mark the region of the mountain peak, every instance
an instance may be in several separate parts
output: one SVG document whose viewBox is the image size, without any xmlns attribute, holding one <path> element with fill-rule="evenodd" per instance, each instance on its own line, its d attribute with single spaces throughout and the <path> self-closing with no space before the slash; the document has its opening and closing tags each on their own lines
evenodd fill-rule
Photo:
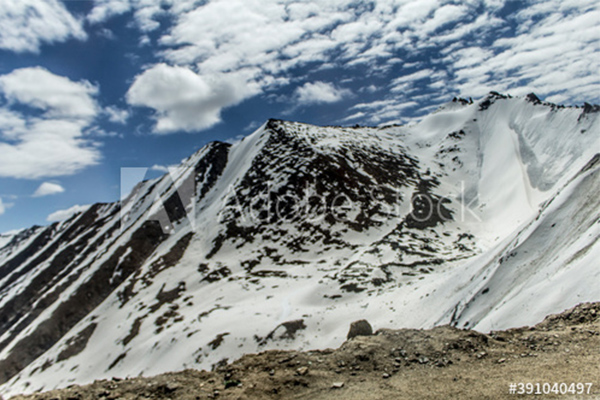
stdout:
<svg viewBox="0 0 600 400">
<path fill-rule="evenodd" d="M 536 94 L 532 92 L 528 94 L 525 96 L 526 100 L 534 104 L 540 104 L 542 103 L 540 99 L 535 95 Z"/>
</svg>

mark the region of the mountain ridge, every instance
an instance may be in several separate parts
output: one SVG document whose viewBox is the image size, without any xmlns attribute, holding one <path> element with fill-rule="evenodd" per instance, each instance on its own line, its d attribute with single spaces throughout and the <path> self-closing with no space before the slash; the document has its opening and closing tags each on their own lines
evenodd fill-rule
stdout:
<svg viewBox="0 0 600 400">
<path fill-rule="evenodd" d="M 0 344 L 0 371 L 5 392 L 13 393 L 88 381 L 115 373 L 126 375 L 156 373 L 193 366 L 209 367 L 229 358 L 268 348 L 330 347 L 341 341 L 349 313 L 380 323 L 402 317 L 402 325 L 415 328 L 446 324 L 486 330 L 535 322 L 546 314 L 600 296 L 592 284 L 596 272 L 591 261 L 598 253 L 598 171 L 599 119 L 594 107 L 562 108 L 528 98 L 514 98 L 495 93 L 477 102 L 455 100 L 412 126 L 358 127 L 321 127 L 272 119 L 238 143 L 211 142 L 162 177 L 139 183 L 122 203 L 97 204 L 65 221 L 19 233 L 0 248 Z M 557 225 L 573 235 L 567 242 L 553 227 Z M 543 300 L 532 306 L 531 297 L 541 291 Z M 585 271 L 587 282 L 576 277 Z"/>
</svg>

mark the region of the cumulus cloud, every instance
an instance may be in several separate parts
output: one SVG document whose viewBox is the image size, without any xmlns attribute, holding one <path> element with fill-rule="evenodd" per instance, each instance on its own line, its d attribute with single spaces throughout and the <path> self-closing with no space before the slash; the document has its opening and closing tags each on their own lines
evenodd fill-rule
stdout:
<svg viewBox="0 0 600 400">
<path fill-rule="evenodd" d="M 0 77 L 0 92 L 7 100 L 6 104 L 0 105 L 0 177 L 5 177 L 35 179 L 73 174 L 88 166 L 96 164 L 101 156 L 96 144 L 86 138 L 84 131 L 92 122 L 100 109 L 96 102 L 97 88 L 86 81 L 75 82 L 38 67 L 19 69 Z M 24 107 L 42 111 L 41 115 L 24 112 Z"/>
<path fill-rule="evenodd" d="M 59 222 L 67 219 L 78 213 L 84 212 L 89 209 L 90 205 L 75 205 L 67 209 L 57 211 L 48 215 L 47 220 L 49 222 Z"/>
<path fill-rule="evenodd" d="M 5 213 L 6 209 L 3 202 L 2 198 L 0 198 L 0 215 L 3 215 Z"/>
<path fill-rule="evenodd" d="M 62 42 L 72 38 L 80 40 L 85 40 L 87 36 L 82 26 L 82 22 L 71 15 L 62 2 L 55 0 L 24 0 L 12 1 L 3 1 L 0 10 L 0 48 L 16 52 L 38 52 L 42 43 L 49 43 Z"/>
<path fill-rule="evenodd" d="M 180 130 L 189 132 L 206 129 L 221 121 L 221 110 L 237 103 L 254 94 L 258 90 L 257 86 L 248 82 L 239 74 L 222 74 L 200 75 L 186 67 L 170 66 L 163 64 L 157 64 L 136 77 L 127 94 L 127 99 L 130 105 L 150 107 L 156 111 L 155 133 L 162 134 Z"/>
<path fill-rule="evenodd" d="M 307 104 L 330 103 L 337 102 L 350 95 L 352 93 L 347 89 L 342 89 L 336 88 L 333 84 L 320 81 L 308 82 L 296 89 L 295 94 L 298 102 L 302 104 Z"/>
<path fill-rule="evenodd" d="M 64 77 L 56 75 L 41 67 L 18 69 L 8 74 L 0 76 L 0 90 L 10 102 L 19 103 L 45 111 L 48 118 L 81 118 L 85 119 L 92 118 L 98 113 L 98 106 L 93 97 L 98 94 L 98 89 L 87 81 L 74 82 Z"/>
<path fill-rule="evenodd" d="M 39 186 L 35 192 L 34 191 L 33 197 L 40 197 L 58 194 L 63 192 L 66 190 L 60 185 L 55 183 L 49 182 L 44 182 Z"/>
</svg>

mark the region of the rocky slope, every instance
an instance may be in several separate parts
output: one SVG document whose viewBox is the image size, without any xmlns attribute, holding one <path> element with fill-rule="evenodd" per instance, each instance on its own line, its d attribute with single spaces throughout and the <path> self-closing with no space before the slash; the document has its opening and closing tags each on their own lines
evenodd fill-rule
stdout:
<svg viewBox="0 0 600 400">
<path fill-rule="evenodd" d="M 484 331 L 537 323 L 546 315 L 582 302 L 600 300 L 600 270 L 596 267 L 600 254 L 600 120 L 597 106 L 564 107 L 542 102 L 536 97 L 517 98 L 493 93 L 476 103 L 455 99 L 415 125 L 366 128 L 321 127 L 272 119 L 238 144 L 211 143 L 161 178 L 141 182 L 122 203 L 97 204 L 65 221 L 0 237 L 0 391 L 10 394 L 53 388 L 114 376 L 150 375 L 189 368 L 210 368 L 243 355 L 269 349 L 301 349 L 336 347 L 343 342 L 349 322 L 365 317 L 376 326 L 427 328 L 447 324 Z"/>
<path fill-rule="evenodd" d="M 470 330 L 460 330 L 446 325 L 427 330 L 404 329 L 400 330 L 379 329 L 374 336 L 358 336 L 346 341 L 340 348 L 302 352 L 274 350 L 246 356 L 235 362 L 218 366 L 213 372 L 190 370 L 148 378 L 112 379 L 31 396 L 15 396 L 13 400 L 92 399 L 224 399 L 416 399 L 460 398 L 465 399 L 496 399 L 520 397 L 509 393 L 511 383 L 539 383 L 542 392 L 544 383 L 558 384 L 554 391 L 551 385 L 543 398 L 600 398 L 600 303 L 586 303 L 560 314 L 550 316 L 534 327 L 523 327 L 483 334 Z M 535 386 L 522 389 L 531 393 L 537 390 Z"/>
</svg>

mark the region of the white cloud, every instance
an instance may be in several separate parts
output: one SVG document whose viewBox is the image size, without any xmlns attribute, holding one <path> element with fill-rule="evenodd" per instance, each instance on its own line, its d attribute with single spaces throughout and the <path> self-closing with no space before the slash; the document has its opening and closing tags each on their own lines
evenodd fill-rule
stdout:
<svg viewBox="0 0 600 400">
<path fill-rule="evenodd" d="M 378 124 L 387 121 L 400 121 L 403 116 L 403 112 L 408 109 L 417 107 L 419 103 L 415 101 L 395 98 L 390 98 L 392 99 L 380 100 L 368 103 L 360 103 L 350 108 L 350 111 L 359 110 L 346 119 L 357 119 L 359 118 L 372 124 Z"/>
<path fill-rule="evenodd" d="M 7 139 L 16 139 L 26 128 L 26 122 L 22 115 L 4 108 L 0 108 L 0 138 Z"/>
<path fill-rule="evenodd" d="M 6 203 L 0 196 L 0 215 L 4 214 L 6 211 L 7 210 L 14 206 L 15 203 L 13 202 Z M 7 196 L 9 199 L 15 196 Z M 8 234 L 11 232 L 6 232 L 4 233 Z"/>
<path fill-rule="evenodd" d="M 91 11 L 87 18 L 91 23 L 100 23 L 105 21 L 111 17 L 123 14 L 131 10 L 132 6 L 130 0 L 95 0 L 94 3 L 95 3 L 94 7 Z"/>
<path fill-rule="evenodd" d="M 543 8 L 541 2 L 519 13 L 514 17 L 523 28 L 516 36 L 498 38 L 490 48 L 478 52 L 468 51 L 453 56 L 454 74 L 457 79 L 449 84 L 458 89 L 462 95 L 479 96 L 491 89 L 509 91 L 515 94 L 522 94 L 523 89 L 554 98 L 588 100 L 598 99 L 597 86 L 600 82 L 597 72 L 600 65 L 599 49 L 600 37 L 600 7 L 597 2 L 581 1 L 580 8 L 565 15 L 561 9 L 565 7 L 565 2 L 553 0 L 546 3 Z"/>
<path fill-rule="evenodd" d="M 163 7 L 164 6 L 170 7 L 172 13 L 176 13 L 188 10 L 193 7 L 195 0 L 179 0 L 175 1 L 169 0 L 95 0 L 93 8 L 87 18 L 90 23 L 95 24 L 101 23 L 114 16 L 121 15 L 132 11 L 135 24 L 138 28 L 144 32 L 149 32 L 155 30 L 160 27 L 159 18 L 167 13 Z"/>
<path fill-rule="evenodd" d="M 169 34 L 163 37 L 162 43 L 175 47 L 166 51 L 165 56 L 174 63 L 190 63 L 199 60 L 201 71 L 212 72 L 219 72 L 251 66 L 260 66 L 266 70 L 275 71 L 285 67 L 286 63 L 278 64 L 279 52 L 291 44 L 309 40 L 311 32 L 317 32 L 341 19 L 349 19 L 352 15 L 338 11 L 339 6 L 317 5 L 298 5 L 288 8 L 282 2 L 276 1 L 248 0 L 218 0 L 209 2 L 195 9 L 177 16 L 177 22 Z"/>
<path fill-rule="evenodd" d="M 58 194 L 63 192 L 66 190 L 60 185 L 55 183 L 49 182 L 44 182 L 39 186 L 35 192 L 34 191 L 33 197 L 40 197 Z"/>
<path fill-rule="evenodd" d="M 426 21 L 423 27 L 424 33 L 430 34 L 435 31 L 439 29 L 445 25 L 462 19 L 468 12 L 468 7 L 462 5 L 458 6 L 450 4 L 451 5 L 445 5 L 440 8 L 436 9 L 432 17 Z"/>
<path fill-rule="evenodd" d="M 23 104 L 46 111 L 46 117 L 69 118 L 93 118 L 98 112 L 98 106 L 92 96 L 97 95 L 98 89 L 87 81 L 74 82 L 64 77 L 56 75 L 41 67 L 21 68 L 0 77 L 0 90 L 9 101 Z"/>
<path fill-rule="evenodd" d="M 137 76 L 127 94 L 128 103 L 135 106 L 143 106 L 153 108 L 156 112 L 156 123 L 154 131 L 162 134 L 181 130 L 190 132 L 206 129 L 221 121 L 221 110 L 233 105 L 256 93 L 258 89 L 257 85 L 249 83 L 245 77 L 240 74 L 222 74 L 200 75 L 185 67 L 169 66 L 165 64 L 159 64 Z"/>
<path fill-rule="evenodd" d="M 53 74 L 40 67 L 18 69 L 0 77 L 0 93 L 9 101 L 0 107 L 0 177 L 6 177 L 35 179 L 73 174 L 86 167 L 97 163 L 101 157 L 96 145 L 85 137 L 84 130 L 90 125 L 100 109 L 94 98 L 97 94 L 97 88 L 86 81 L 74 82 L 66 78 Z M 22 110 L 23 105 L 44 111 L 41 116 L 25 115 Z"/>
<path fill-rule="evenodd" d="M 163 173 L 167 173 L 171 170 L 178 168 L 178 165 L 174 165 L 176 164 L 166 166 L 164 165 L 163 165 L 156 164 L 151 167 L 150 168 L 151 171 L 154 171 Z"/>
<path fill-rule="evenodd" d="M 345 122 L 361 118 L 363 118 L 367 115 L 364 113 L 365 112 L 359 111 L 346 117 L 341 120 Z"/>
<path fill-rule="evenodd" d="M 107 28 L 103 28 L 99 30 L 97 34 L 99 36 L 111 41 L 115 41 L 117 40 L 117 36 L 114 33 L 114 32 Z"/>
<path fill-rule="evenodd" d="M 403 75 L 397 78 L 393 79 L 390 85 L 392 92 L 404 91 L 407 87 L 411 87 L 418 81 L 432 76 L 435 72 L 431 69 L 423 69 L 407 75 Z"/>
<path fill-rule="evenodd" d="M 49 222 L 57 222 L 65 220 L 69 218 L 78 213 L 87 211 L 91 205 L 76 205 L 64 210 L 59 210 L 55 212 L 48 215 L 47 220 Z"/>
<path fill-rule="evenodd" d="M 308 82 L 296 89 L 295 94 L 297 101 L 302 104 L 307 104 L 330 103 L 337 102 L 350 95 L 352 93 L 347 89 L 342 89 L 336 88 L 333 84 L 320 81 L 313 82 Z"/>
<path fill-rule="evenodd" d="M 124 110 L 113 106 L 105 107 L 104 113 L 108 116 L 109 121 L 114 123 L 121 124 L 125 124 L 130 116 L 129 110 Z"/>
<path fill-rule="evenodd" d="M 419 43 L 404 44 L 405 49 L 414 45 L 417 53 L 422 49 L 438 49 L 443 57 L 415 72 L 399 76 L 390 83 L 389 90 L 391 94 L 383 101 L 375 101 L 372 115 L 367 120 L 394 118 L 393 111 L 409 101 L 417 101 L 419 113 L 425 110 L 424 106 L 436 101 L 447 101 L 448 96 L 458 94 L 464 97 L 479 97 L 493 90 L 519 95 L 533 91 L 552 101 L 598 101 L 600 97 L 600 77 L 597 72 L 600 66 L 600 4 L 587 0 L 579 0 L 575 3 L 550 0 L 532 4 L 519 12 L 500 19 L 494 12 L 503 6 L 502 1 L 483 4 L 483 11 L 477 15 L 466 9 L 447 10 L 446 19 L 452 23 L 438 24 L 434 21 L 444 7 L 429 15 L 423 29 L 436 25 L 435 34 L 422 36 L 422 27 L 406 26 L 411 37 L 422 37 Z M 463 40 L 469 35 L 474 35 L 474 40 Z M 517 27 L 516 33 L 511 27 L 510 23 Z M 405 98 L 398 98 L 393 94 L 401 94 Z M 467 6 L 479 3 L 475 1 Z"/>
<path fill-rule="evenodd" d="M 74 174 L 84 168 L 96 164 L 100 158 L 100 153 L 94 143 L 82 137 L 82 130 L 86 125 L 75 122 L 60 120 L 52 120 L 44 121 L 33 118 L 17 141 L 7 143 L 0 141 L 0 177 L 7 177 L 31 179 L 36 179 L 46 177 L 55 177 Z"/>
<path fill-rule="evenodd" d="M 378 92 L 386 100 L 391 99 L 398 109 L 412 100 L 393 97 L 412 95 L 417 89 L 430 100 L 437 98 L 443 103 L 449 95 L 478 96 L 490 90 L 516 90 L 520 87 L 532 88 L 538 93 L 556 98 L 581 100 L 582 95 L 593 101 L 600 97 L 597 92 L 600 44 L 600 4 L 595 0 L 548 0 L 519 3 L 520 12 L 499 13 L 509 3 L 505 0 L 467 0 L 460 2 L 449 0 L 374 0 L 367 3 L 350 0 L 319 2 L 290 2 L 286 0 L 208 0 L 198 3 L 191 0 L 174 1 L 156 0 L 95 0 L 96 6 L 88 18 L 100 22 L 114 15 L 131 12 L 143 37 L 160 22 L 169 21 L 170 25 L 157 36 L 162 60 L 182 68 L 187 68 L 198 77 L 190 80 L 206 82 L 210 77 L 219 76 L 221 82 L 210 86 L 227 87 L 223 82 L 253 86 L 253 90 L 232 96 L 201 115 L 197 122 L 189 121 L 191 112 L 180 112 L 182 105 L 172 105 L 176 96 L 170 93 L 162 104 L 149 105 L 157 111 L 157 131 L 197 130 L 219 121 L 220 110 L 245 98 L 294 82 L 301 86 L 315 81 L 314 72 L 329 68 L 344 68 L 355 81 L 372 77 L 389 78 L 389 70 L 398 73 L 397 63 L 400 58 L 406 66 L 394 83 Z M 411 71 L 408 66 L 418 67 L 427 59 L 423 71 Z M 389 103 L 380 115 L 392 115 Z M 137 99 L 140 106 L 158 101 Z M 353 68 L 361 68 L 362 76 L 352 75 Z M 307 73 L 299 78 L 298 70 L 307 67 Z M 556 70 L 563 78 L 549 79 Z M 428 76 L 429 69 L 441 74 Z M 147 87 L 160 85 L 145 81 Z"/>
<path fill-rule="evenodd" d="M 187 66 L 203 78 L 217 74 L 227 79 L 242 71 L 252 71 L 246 79 L 245 85 L 256 85 L 255 90 L 233 97 L 242 99 L 282 84 L 287 84 L 297 68 L 310 63 L 319 63 L 316 69 L 368 65 L 371 72 L 383 73 L 399 61 L 397 50 L 407 50 L 416 55 L 421 42 L 428 42 L 427 46 L 432 47 L 430 33 L 434 31 L 441 34 L 453 29 L 457 21 L 469 17 L 469 12 L 480 6 L 478 0 L 473 4 L 457 6 L 442 0 L 404 1 L 378 0 L 368 6 L 359 6 L 352 0 L 312 3 L 291 3 L 279 0 L 211 0 L 193 8 L 189 2 L 164 10 L 172 15 L 173 25 L 159 40 L 164 49 L 160 54 L 169 62 L 182 67 Z M 182 112 L 183 105 L 173 103 L 184 96 L 168 94 L 163 101 L 154 100 L 151 96 L 130 96 L 130 104 L 150 106 L 157 111 L 156 132 L 167 132 L 181 129 L 190 131 L 213 125 L 220 120 L 219 114 L 222 107 L 218 102 L 213 110 L 209 108 L 194 121 L 189 120 L 193 113 L 189 111 Z M 309 75 L 294 94 L 299 104 L 335 102 L 351 93 L 322 82 L 313 83 Z M 130 0 L 129 6 L 134 13 L 161 1 L 155 0 Z M 97 0 L 97 13 L 118 10 L 118 5 L 112 0 Z M 131 95 L 137 83 L 147 74 L 154 76 L 153 68 L 140 76 L 130 91 Z M 160 85 L 146 78 L 144 86 L 149 89 Z M 465 35 L 471 31 L 463 27 Z M 235 85 L 244 85 L 243 81 Z"/>
<path fill-rule="evenodd" d="M 0 48 L 17 52 L 38 52 L 42 43 L 62 42 L 72 38 L 84 41 L 87 37 L 80 21 L 73 17 L 61 2 L 56 0 L 6 0 L 1 2 L 0 11 Z"/>
</svg>

